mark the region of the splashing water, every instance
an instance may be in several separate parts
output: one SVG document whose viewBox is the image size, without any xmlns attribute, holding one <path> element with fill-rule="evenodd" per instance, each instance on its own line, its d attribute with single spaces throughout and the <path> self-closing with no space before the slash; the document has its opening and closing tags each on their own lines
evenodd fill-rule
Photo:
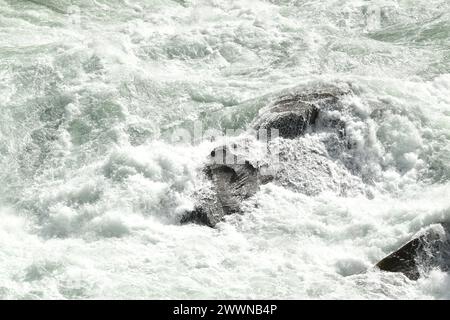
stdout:
<svg viewBox="0 0 450 320">
<path fill-rule="evenodd" d="M 415 283 L 401 274 L 377 272 L 372 266 L 428 225 L 450 218 L 450 3 L 446 0 L 303 1 L 273 0 L 193 0 L 153 1 L 103 0 L 0 0 L 0 270 L 0 299 L 147 298 L 302 298 L 449 299 L 450 276 L 436 269 Z M 352 160 L 358 167 L 372 196 L 360 195 L 343 196 L 331 191 L 309 196 L 273 183 L 263 186 L 256 196 L 244 204 L 244 215 L 231 215 L 214 229 L 177 223 L 182 213 L 195 205 L 192 195 L 202 182 L 198 174 L 215 142 L 206 141 L 196 144 L 172 142 L 170 133 L 200 120 L 205 129 L 245 129 L 268 102 L 282 90 L 315 83 L 351 86 L 353 94 L 345 99 L 346 130 L 354 145 Z M 303 143 L 320 144 L 316 137 L 306 136 Z"/>
</svg>

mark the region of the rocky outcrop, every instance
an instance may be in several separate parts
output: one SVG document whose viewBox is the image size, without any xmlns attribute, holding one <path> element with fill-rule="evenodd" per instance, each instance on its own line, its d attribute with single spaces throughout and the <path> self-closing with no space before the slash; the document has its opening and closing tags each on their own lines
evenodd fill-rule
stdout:
<svg viewBox="0 0 450 320">
<path fill-rule="evenodd" d="M 439 268 L 446 271 L 450 268 L 450 243 L 448 237 L 450 229 L 450 223 L 443 223 L 441 224 L 432 226 L 397 250 L 386 257 L 376 264 L 376 267 L 383 271 L 392 272 L 400 272 L 412 280 L 418 280 L 422 274 L 427 272 L 430 268 Z"/>
<path fill-rule="evenodd" d="M 262 185 L 270 181 L 274 181 L 281 185 L 306 194 L 316 194 L 324 190 L 331 190 L 344 194 L 354 183 L 353 179 L 344 166 L 329 160 L 326 148 L 318 147 L 297 139 L 307 133 L 313 133 L 317 131 L 332 131 L 337 140 L 344 140 L 345 134 L 345 122 L 329 116 L 329 112 L 342 109 L 342 97 L 349 92 L 334 87 L 330 88 L 283 95 L 272 104 L 260 111 L 260 115 L 250 125 L 251 131 L 260 133 L 266 130 L 265 152 L 258 156 L 257 147 L 258 142 L 246 140 L 242 143 L 234 144 L 230 146 L 222 146 L 212 151 L 203 172 L 210 185 L 209 189 L 201 191 L 194 210 L 185 214 L 181 219 L 182 223 L 194 222 L 214 227 L 225 215 L 241 212 L 240 206 L 243 201 L 255 195 Z M 278 131 L 277 135 L 271 136 L 275 133 L 274 129 Z M 274 152 L 276 148 L 276 158 Z"/>
</svg>

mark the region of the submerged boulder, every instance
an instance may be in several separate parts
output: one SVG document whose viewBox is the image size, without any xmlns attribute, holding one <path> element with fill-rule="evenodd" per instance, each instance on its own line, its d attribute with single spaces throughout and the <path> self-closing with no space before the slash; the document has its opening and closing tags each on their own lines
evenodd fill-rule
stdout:
<svg viewBox="0 0 450 320">
<path fill-rule="evenodd" d="M 254 125 L 254 130 L 268 129 L 266 130 L 274 129 L 278 130 L 279 136 L 284 138 L 291 139 L 299 136 L 305 133 L 308 128 L 315 123 L 320 110 L 313 104 L 304 102 L 293 97 L 294 98 L 287 98 L 282 100 L 268 112 L 258 119 Z"/>
<path fill-rule="evenodd" d="M 399 249 L 386 257 L 376 264 L 376 267 L 383 271 L 392 272 L 400 272 L 412 280 L 418 280 L 422 274 L 433 268 L 439 268 L 447 272 L 450 266 L 450 243 L 448 237 L 450 227 L 450 223 L 442 223 L 428 228 L 425 232 L 411 240 Z"/>
<path fill-rule="evenodd" d="M 343 137 L 346 125 L 341 121 L 334 119 L 327 118 L 324 111 L 341 109 L 341 98 L 350 92 L 333 87 L 325 89 L 321 89 L 315 92 L 292 93 L 282 96 L 273 103 L 267 107 L 262 109 L 258 118 L 254 120 L 251 126 L 254 130 L 259 130 L 264 129 L 269 131 L 272 129 L 278 130 L 278 135 L 283 138 L 288 139 L 292 139 L 304 134 L 309 130 L 314 130 L 316 126 L 323 127 L 331 127 L 340 131 Z"/>
</svg>

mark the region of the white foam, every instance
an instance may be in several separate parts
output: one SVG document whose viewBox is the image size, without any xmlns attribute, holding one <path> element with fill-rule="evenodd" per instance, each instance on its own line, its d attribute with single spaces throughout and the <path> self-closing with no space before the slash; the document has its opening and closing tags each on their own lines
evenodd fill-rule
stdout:
<svg viewBox="0 0 450 320">
<path fill-rule="evenodd" d="M 362 0 L 297 3 L 288 1 L 210 0 L 177 2 L 157 1 L 79 1 L 81 25 L 74 26 L 68 16 L 35 4 L 0 0 L 0 94 L 2 111 L 0 115 L 0 202 L 5 206 L 0 211 L 0 298 L 334 298 L 427 298 L 448 299 L 448 274 L 437 270 L 415 283 L 400 274 L 381 273 L 371 267 L 428 225 L 450 219 L 450 78 L 446 53 L 449 43 L 435 34 L 426 42 L 421 29 L 431 34 L 437 24 L 447 25 L 448 0 L 372 1 L 382 12 L 380 24 L 366 25 L 367 2 Z M 178 225 L 179 217 L 194 206 L 194 194 L 203 184 L 199 174 L 208 153 L 223 140 L 196 145 L 176 144 L 163 139 L 164 133 L 194 120 L 204 120 L 204 129 L 223 129 L 231 123 L 242 130 L 267 102 L 267 94 L 276 94 L 279 90 L 314 83 L 331 83 L 351 88 L 355 93 L 344 100 L 344 109 L 331 112 L 329 117 L 345 120 L 350 147 L 340 159 L 326 158 L 338 177 L 350 177 L 347 168 L 358 174 L 356 186 L 364 182 L 365 193 L 341 197 L 335 181 L 321 180 L 316 187 L 322 191 L 310 196 L 275 183 L 268 184 L 253 198 L 244 203 L 245 214 L 229 216 L 215 229 L 194 225 Z M 301 142 L 327 156 L 325 136 L 308 136 Z M 70 1 L 54 1 L 50 3 L 65 9 Z M 35 133 L 48 134 L 50 138 L 40 142 Z"/>
</svg>

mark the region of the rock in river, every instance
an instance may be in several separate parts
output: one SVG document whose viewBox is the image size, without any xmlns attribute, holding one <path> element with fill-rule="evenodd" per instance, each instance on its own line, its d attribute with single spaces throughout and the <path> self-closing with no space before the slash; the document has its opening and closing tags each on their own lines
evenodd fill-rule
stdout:
<svg viewBox="0 0 450 320">
<path fill-rule="evenodd" d="M 257 148 L 258 142 L 245 140 L 244 143 L 221 146 L 212 151 L 203 172 L 210 185 L 209 190 L 204 190 L 198 198 L 195 210 L 186 213 L 181 219 L 182 223 L 195 222 L 213 227 L 226 215 L 240 212 L 242 202 L 256 194 L 262 185 L 270 181 L 274 181 L 281 185 L 306 194 L 316 194 L 324 190 L 331 190 L 340 193 L 345 193 L 354 180 L 343 165 L 331 159 L 326 148 L 319 139 L 311 144 L 297 139 L 308 133 L 325 131 L 330 132 L 340 140 L 344 140 L 345 134 L 345 123 L 339 119 L 328 116 L 330 111 L 342 109 L 342 97 L 349 92 L 332 87 L 311 92 L 307 91 L 283 95 L 272 104 L 261 110 L 259 115 L 251 124 L 249 129 L 260 133 L 266 130 L 267 141 L 264 146 L 266 152 L 258 158 Z M 274 153 L 271 149 L 277 149 L 277 170 L 266 170 L 274 165 Z M 278 134 L 273 136 L 273 129 L 277 130 Z"/>
<path fill-rule="evenodd" d="M 432 226 L 404 245 L 399 249 L 378 262 L 376 266 L 381 270 L 391 272 L 400 272 L 412 280 L 418 280 L 422 274 L 427 272 L 430 268 L 440 268 L 441 270 L 448 271 L 450 264 L 450 244 L 448 238 L 450 227 L 450 223 L 444 223 Z"/>
</svg>

